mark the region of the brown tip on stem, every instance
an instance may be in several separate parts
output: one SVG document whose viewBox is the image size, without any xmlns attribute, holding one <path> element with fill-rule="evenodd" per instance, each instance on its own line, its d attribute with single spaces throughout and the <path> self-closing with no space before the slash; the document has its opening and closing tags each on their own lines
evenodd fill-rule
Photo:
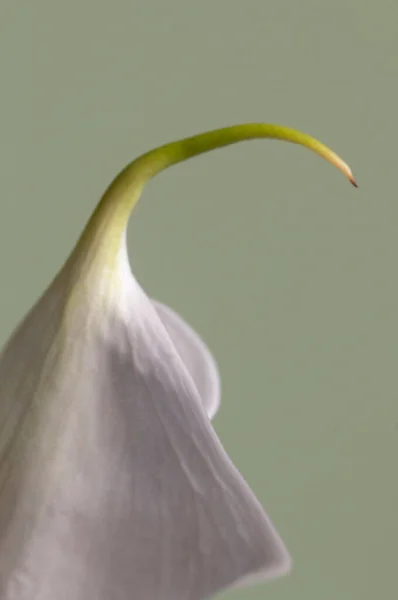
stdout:
<svg viewBox="0 0 398 600">
<path fill-rule="evenodd" d="M 358 188 L 359 187 L 354 177 L 352 176 L 351 175 L 350 181 L 355 188 Z"/>
</svg>

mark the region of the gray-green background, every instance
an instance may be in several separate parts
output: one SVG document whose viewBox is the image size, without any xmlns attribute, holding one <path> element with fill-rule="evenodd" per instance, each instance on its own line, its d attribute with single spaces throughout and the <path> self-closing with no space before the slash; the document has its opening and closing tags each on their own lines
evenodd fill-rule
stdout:
<svg viewBox="0 0 398 600">
<path fill-rule="evenodd" d="M 129 227 L 130 256 L 135 273 L 147 292 L 176 308 L 202 335 L 217 357 L 222 377 L 223 405 L 214 423 L 223 443 L 271 515 L 296 561 L 291 576 L 264 586 L 226 593 L 226 599 L 362 600 L 397 597 L 398 523 L 397 233 L 396 163 L 398 67 L 398 3 L 394 0 L 199 0 L 67 0 L 0 0 L 0 274 L 0 336 L 1 344 L 65 259 L 106 185 L 131 158 L 155 145 L 207 129 L 247 121 L 271 121 L 297 127 L 322 139 L 351 163 L 361 188 L 356 192 L 335 169 L 305 150 L 275 141 L 252 142 L 201 157 L 164 174 L 149 185 Z"/>
</svg>

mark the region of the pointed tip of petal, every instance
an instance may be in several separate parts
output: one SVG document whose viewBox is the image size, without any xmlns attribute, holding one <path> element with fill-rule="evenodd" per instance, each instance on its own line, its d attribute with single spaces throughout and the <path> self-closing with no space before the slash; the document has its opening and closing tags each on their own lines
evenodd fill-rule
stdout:
<svg viewBox="0 0 398 600">
<path fill-rule="evenodd" d="M 350 167 L 349 167 L 347 163 L 344 162 L 339 160 L 341 166 L 337 165 L 340 169 L 345 175 L 351 184 L 356 188 L 358 188 L 358 185 Z"/>
<path fill-rule="evenodd" d="M 358 188 L 359 187 L 357 182 L 351 172 L 351 177 L 349 179 L 352 185 L 356 188 Z"/>
<path fill-rule="evenodd" d="M 284 547 L 280 554 L 267 563 L 266 567 L 250 574 L 238 580 L 233 587 L 240 588 L 250 587 L 250 586 L 263 584 L 269 581 L 285 576 L 289 575 L 293 567 L 293 561 L 290 555 Z"/>
</svg>

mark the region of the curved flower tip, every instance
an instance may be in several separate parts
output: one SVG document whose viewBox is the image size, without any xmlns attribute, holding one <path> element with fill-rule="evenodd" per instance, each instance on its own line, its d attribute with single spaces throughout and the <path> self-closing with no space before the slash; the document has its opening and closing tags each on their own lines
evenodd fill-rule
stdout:
<svg viewBox="0 0 398 600">
<path fill-rule="evenodd" d="M 110 274 L 113 271 L 117 254 L 120 248 L 130 214 L 140 198 L 143 187 L 150 178 L 173 165 L 204 153 L 243 141 L 263 139 L 273 139 L 293 143 L 307 148 L 328 161 L 343 173 L 354 187 L 358 187 L 351 170 L 347 163 L 337 154 L 318 140 L 309 135 L 290 128 L 279 125 L 262 123 L 249 123 L 214 130 L 163 145 L 142 155 L 127 166 L 114 180 L 102 198 L 86 228 L 73 255 L 78 259 L 80 277 L 87 278 L 87 269 L 92 269 L 96 263 L 103 272 L 104 264 L 108 265 Z M 83 255 L 87 258 L 85 268 L 81 264 Z"/>
<path fill-rule="evenodd" d="M 139 158 L 118 176 L 102 199 L 70 258 L 10 339 L 0 356 L 0 599 L 5 600 L 101 600 L 138 598 L 148 600 L 203 600 L 227 588 L 279 576 L 290 569 L 290 557 L 277 531 L 220 443 L 210 421 L 219 406 L 220 388 L 217 365 L 202 340 L 174 311 L 148 298 L 131 273 L 124 234 L 129 215 L 147 179 L 170 165 L 200 153 L 245 139 L 267 136 L 305 145 L 338 166 L 352 180 L 349 169 L 336 155 L 314 139 L 283 127 L 268 125 L 246 125 L 219 130 L 164 146 Z"/>
</svg>

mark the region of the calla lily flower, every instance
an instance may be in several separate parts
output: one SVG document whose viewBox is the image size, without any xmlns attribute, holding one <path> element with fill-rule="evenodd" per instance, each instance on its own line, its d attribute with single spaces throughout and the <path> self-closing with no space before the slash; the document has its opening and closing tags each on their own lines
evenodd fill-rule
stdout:
<svg viewBox="0 0 398 600">
<path fill-rule="evenodd" d="M 247 124 L 217 130 L 165 145 L 140 156 L 118 175 L 103 196 L 71 254 L 46 291 L 17 328 L 0 355 L 0 599 L 9 600 L 202 600 L 230 587 L 268 579 L 288 572 L 291 565 L 290 555 L 270 519 L 226 453 L 211 424 L 221 398 L 217 365 L 200 337 L 171 309 L 149 298 L 131 273 L 126 244 L 126 229 L 129 217 L 147 180 L 172 165 L 213 149 L 254 138 L 274 138 L 304 145 L 337 166 L 355 186 L 350 168 L 335 154 L 310 136 L 277 125 Z"/>
</svg>

